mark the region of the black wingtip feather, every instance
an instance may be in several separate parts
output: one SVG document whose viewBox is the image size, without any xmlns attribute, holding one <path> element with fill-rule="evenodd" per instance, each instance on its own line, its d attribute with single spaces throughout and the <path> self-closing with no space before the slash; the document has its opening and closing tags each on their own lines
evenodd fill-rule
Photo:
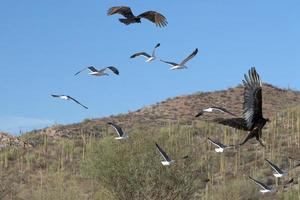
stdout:
<svg viewBox="0 0 300 200">
<path fill-rule="evenodd" d="M 203 112 L 200 112 L 196 114 L 195 117 L 198 117 L 203 115 Z"/>
</svg>

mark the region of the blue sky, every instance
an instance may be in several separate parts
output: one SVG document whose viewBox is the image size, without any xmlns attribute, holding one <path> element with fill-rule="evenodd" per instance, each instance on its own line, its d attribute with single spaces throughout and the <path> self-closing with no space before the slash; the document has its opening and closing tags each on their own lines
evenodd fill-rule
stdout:
<svg viewBox="0 0 300 200">
<path fill-rule="evenodd" d="M 219 0 L 205 1 L 201 0 L 185 1 L 132 1 L 127 0 L 117 1 L 110 0 L 106 1 L 52 0 L 45 1 L 33 0 L 22 1 L 12 0 L 2 0 L 0 8 L 0 61 L 1 73 L 0 86 L 2 94 L 0 109 L 0 130 L 18 133 L 20 129 L 24 131 L 57 123 L 62 124 L 78 122 L 86 118 L 94 118 L 131 111 L 174 96 L 202 91 L 225 89 L 240 84 L 244 74 L 250 67 L 255 66 L 264 81 L 282 87 L 288 87 L 299 90 L 300 64 L 300 1 L 276 1 L 262 0 L 243 1 L 233 0 L 223 1 Z M 119 16 L 106 16 L 106 11 L 110 6 L 129 5 L 135 14 L 150 10 L 159 11 L 167 17 L 169 24 L 167 28 L 158 28 L 148 21 L 143 20 L 142 24 L 126 26 L 118 22 Z M 189 69 L 180 71 L 170 71 L 168 66 L 157 60 L 150 64 L 141 59 L 128 59 L 132 53 L 142 50 L 150 52 L 158 41 L 162 45 L 157 51 L 157 56 L 170 61 L 180 61 L 197 47 L 199 51 L 198 55 L 188 63 Z M 99 68 L 113 65 L 119 68 L 121 75 L 97 78 L 83 73 L 76 77 L 73 76 L 75 72 L 89 65 L 93 65 Z M 88 106 L 88 111 L 75 104 L 51 98 L 50 93 L 69 94 Z"/>
</svg>

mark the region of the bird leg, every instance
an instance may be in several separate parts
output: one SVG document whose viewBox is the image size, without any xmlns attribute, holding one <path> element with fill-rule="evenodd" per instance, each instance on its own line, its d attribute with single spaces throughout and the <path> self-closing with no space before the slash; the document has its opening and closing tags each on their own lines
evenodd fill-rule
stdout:
<svg viewBox="0 0 300 200">
<path fill-rule="evenodd" d="M 265 149 L 266 148 L 265 143 L 263 139 L 260 138 L 256 140 L 261 144 L 261 147 L 262 145 Z"/>
<path fill-rule="evenodd" d="M 261 138 L 261 132 L 260 130 L 258 134 L 255 134 L 256 139 L 261 145 L 262 146 L 265 148 L 266 148 L 264 140 Z"/>
<path fill-rule="evenodd" d="M 242 143 L 238 144 L 240 145 L 243 145 L 250 139 L 254 137 L 254 133 L 253 132 L 249 132 L 249 133 L 245 139 L 244 139 Z"/>
</svg>

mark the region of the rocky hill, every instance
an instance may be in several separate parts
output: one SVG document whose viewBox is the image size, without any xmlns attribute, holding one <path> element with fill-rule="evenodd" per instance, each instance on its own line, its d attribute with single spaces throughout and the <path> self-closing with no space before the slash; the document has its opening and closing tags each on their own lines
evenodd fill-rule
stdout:
<svg viewBox="0 0 300 200">
<path fill-rule="evenodd" d="M 7 133 L 1 132 L 0 133 L 0 150 L 1 150 L 9 146 L 23 147 L 24 148 L 31 147 L 31 145 L 26 143 L 27 142 L 23 142 L 19 137 L 13 136 Z"/>
<path fill-rule="evenodd" d="M 283 199 L 299 199 L 299 180 L 300 169 L 293 171 L 283 180 L 275 181 L 270 167 L 265 163 L 265 159 L 269 159 L 286 169 L 291 168 L 297 163 L 288 159 L 288 155 L 299 159 L 300 141 L 300 92 L 282 89 L 264 83 L 263 91 L 264 105 L 264 115 L 272 120 L 263 131 L 263 138 L 266 142 L 266 148 L 260 147 L 254 139 L 242 147 L 230 149 L 223 154 L 216 153 L 213 146 L 207 141 L 207 136 L 228 144 L 235 144 L 244 137 L 244 132 L 210 122 L 214 117 L 229 117 L 221 113 L 208 113 L 198 118 L 193 117 L 199 110 L 212 105 L 224 107 L 238 115 L 242 114 L 243 90 L 242 86 L 220 91 L 201 93 L 176 97 L 129 113 L 97 119 L 89 119 L 77 124 L 59 125 L 26 133 L 18 137 L 14 137 L 4 133 L 0 133 L 0 199 L 81 199 L 106 199 L 110 200 L 129 199 L 189 199 L 193 200 L 200 199 L 226 199 L 230 200 L 241 199 L 262 199 L 257 186 L 250 181 L 248 177 L 250 175 L 268 184 L 278 186 L 279 192 L 275 195 L 263 195 L 264 199 L 272 200 Z M 175 164 L 167 168 L 160 165 L 160 156 L 154 146 L 156 141 L 176 160 Z M 129 133 L 129 139 L 125 141 L 118 141 L 113 139 L 115 132 L 105 124 L 110 121 L 120 124 L 125 131 Z M 280 188 L 282 184 L 291 178 L 295 179 L 294 185 L 289 189 Z M 183 160 L 178 159 L 188 154 L 188 159 Z"/>
<path fill-rule="evenodd" d="M 125 128 L 130 129 L 133 125 L 142 127 L 146 124 L 148 126 L 160 126 L 162 127 L 169 123 L 180 122 L 189 124 L 198 120 L 209 120 L 223 115 L 222 113 L 208 114 L 198 119 L 194 117 L 199 110 L 210 106 L 220 106 L 226 108 L 237 115 L 242 115 L 243 88 L 240 84 L 239 86 L 225 90 L 210 92 L 198 92 L 194 94 L 175 97 L 140 109 L 134 112 L 97 119 L 89 119 L 80 123 L 62 126 L 58 126 L 35 131 L 53 137 L 72 137 L 77 135 L 81 132 L 100 132 L 104 130 L 106 122 L 112 121 L 120 124 Z M 273 115 L 286 108 L 300 104 L 300 92 L 287 89 L 282 89 L 268 84 L 264 84 L 263 89 L 263 101 L 264 115 L 267 117 L 272 119 Z"/>
</svg>

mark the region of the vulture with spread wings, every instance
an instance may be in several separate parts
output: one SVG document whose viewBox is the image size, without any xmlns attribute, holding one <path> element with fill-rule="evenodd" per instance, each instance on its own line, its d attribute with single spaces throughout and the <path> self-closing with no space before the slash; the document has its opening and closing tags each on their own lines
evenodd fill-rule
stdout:
<svg viewBox="0 0 300 200">
<path fill-rule="evenodd" d="M 239 129 L 244 130 L 249 132 L 246 138 L 239 144 L 241 145 L 245 144 L 248 140 L 255 137 L 257 141 L 259 141 L 262 146 L 264 146 L 263 142 L 261 138 L 262 134 L 262 129 L 269 120 L 263 117 L 262 108 L 262 83 L 259 75 L 253 66 L 248 72 L 248 77 L 245 73 L 243 82 L 244 88 L 244 96 L 243 113 L 244 117 L 242 118 L 223 119 L 219 118 L 214 120 L 216 122 L 225 125 L 233 127 Z"/>
<path fill-rule="evenodd" d="M 137 16 L 134 15 L 130 8 L 131 7 L 121 6 L 115 6 L 117 7 L 112 7 L 108 10 L 107 15 L 109 15 L 120 14 L 126 18 L 123 18 L 119 19 L 120 22 L 125 24 L 128 25 L 134 23 L 141 23 L 141 18 L 147 19 L 152 22 L 156 24 L 156 26 L 162 27 L 167 26 L 167 22 L 168 23 L 165 17 L 161 14 L 155 11 L 148 11 L 141 14 Z"/>
</svg>

